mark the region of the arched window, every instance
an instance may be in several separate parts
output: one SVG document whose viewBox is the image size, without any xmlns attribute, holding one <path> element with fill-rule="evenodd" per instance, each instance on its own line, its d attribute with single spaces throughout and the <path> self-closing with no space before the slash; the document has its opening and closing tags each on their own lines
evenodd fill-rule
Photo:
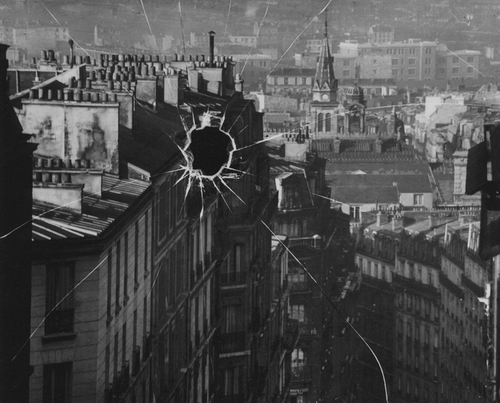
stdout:
<svg viewBox="0 0 500 403">
<path fill-rule="evenodd" d="M 325 123 L 325 132 L 330 132 L 331 130 L 331 114 L 329 113 L 326 114 Z"/>
<path fill-rule="evenodd" d="M 319 132 L 323 132 L 323 130 L 324 124 L 323 126 L 324 119 L 324 115 L 321 113 L 319 113 L 318 116 L 317 127 L 317 131 Z"/>
</svg>

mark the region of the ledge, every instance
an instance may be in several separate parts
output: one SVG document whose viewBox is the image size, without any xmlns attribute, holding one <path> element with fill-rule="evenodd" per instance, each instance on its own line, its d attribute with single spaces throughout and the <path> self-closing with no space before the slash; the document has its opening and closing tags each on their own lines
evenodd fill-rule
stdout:
<svg viewBox="0 0 500 403">
<path fill-rule="evenodd" d="M 73 332 L 65 332 L 63 333 L 56 333 L 42 336 L 42 343 L 46 343 L 57 342 L 67 340 L 72 340 L 76 338 L 77 334 Z"/>
</svg>

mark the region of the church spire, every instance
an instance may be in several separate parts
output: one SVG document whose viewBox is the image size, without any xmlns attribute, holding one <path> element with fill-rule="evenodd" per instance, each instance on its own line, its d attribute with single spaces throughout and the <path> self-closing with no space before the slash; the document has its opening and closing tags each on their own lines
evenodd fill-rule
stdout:
<svg viewBox="0 0 500 403">
<path fill-rule="evenodd" d="M 328 31 L 327 10 L 325 10 L 325 26 L 323 42 L 317 64 L 313 91 L 322 93 L 329 92 L 329 101 L 335 101 L 337 89 L 337 81 L 335 78 L 333 64 L 333 60 L 328 39 Z M 325 98 L 320 94 L 318 94 L 318 98 Z"/>
</svg>

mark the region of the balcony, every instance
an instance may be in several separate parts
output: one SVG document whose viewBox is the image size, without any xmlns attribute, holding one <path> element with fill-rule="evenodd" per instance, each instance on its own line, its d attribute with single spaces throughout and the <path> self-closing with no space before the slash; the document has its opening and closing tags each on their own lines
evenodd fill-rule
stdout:
<svg viewBox="0 0 500 403">
<path fill-rule="evenodd" d="M 289 241 L 289 247 L 296 246 L 296 245 L 307 246 L 317 249 L 321 249 L 322 245 L 322 241 L 321 237 L 303 237 L 299 238 L 290 238 Z"/>
<path fill-rule="evenodd" d="M 300 282 L 295 282 L 289 281 L 290 287 L 291 292 L 305 292 L 310 291 L 308 284 L 306 281 Z"/>
<path fill-rule="evenodd" d="M 229 333 L 224 333 L 220 334 L 219 338 L 220 342 L 220 349 L 221 353 L 226 353 L 239 351 L 243 351 L 245 348 L 245 332 L 233 332 Z"/>
<path fill-rule="evenodd" d="M 292 367 L 292 381 L 306 382 L 312 380 L 311 370 L 311 366 L 299 366 L 297 367 Z"/>
<path fill-rule="evenodd" d="M 220 278 L 221 285 L 232 285 L 245 284 L 246 282 L 246 272 L 238 271 L 235 271 L 231 272 L 221 273 Z"/>
<path fill-rule="evenodd" d="M 64 333 L 69 333 L 73 332 L 74 314 L 74 309 L 67 309 L 65 310 L 55 310 L 49 313 L 46 318 L 45 323 L 45 334 Z"/>
</svg>

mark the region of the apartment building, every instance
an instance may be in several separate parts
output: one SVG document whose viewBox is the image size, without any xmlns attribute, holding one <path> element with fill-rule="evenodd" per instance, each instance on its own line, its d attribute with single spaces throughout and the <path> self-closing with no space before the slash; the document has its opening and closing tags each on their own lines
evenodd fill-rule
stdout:
<svg viewBox="0 0 500 403">
<path fill-rule="evenodd" d="M 436 78 L 436 54 L 438 47 L 437 42 L 423 41 L 419 39 L 410 39 L 403 42 L 379 43 L 360 43 L 357 41 L 348 41 L 339 43 L 339 52 L 341 55 L 360 56 L 370 54 L 381 55 L 391 55 L 391 66 L 392 76 L 396 81 L 429 80 Z"/>
<path fill-rule="evenodd" d="M 33 133 L 32 141 L 38 145 L 33 168 L 33 222 L 32 331 L 31 356 L 34 372 L 30 379 L 30 401 L 44 401 L 60 395 L 62 401 L 133 402 L 288 401 L 290 381 L 291 354 L 299 331 L 288 323 L 288 298 L 286 274 L 286 237 L 273 240 L 268 226 L 276 203 L 269 191 L 269 166 L 263 146 L 253 144 L 263 139 L 262 116 L 242 94 L 242 80 L 234 76 L 234 63 L 228 58 L 214 58 L 211 46 L 211 57 L 188 61 L 178 57 L 165 59 L 124 55 L 103 55 L 89 64 L 79 63 L 65 72 L 20 91 L 11 97 L 25 131 Z M 211 127 L 233 133 L 236 147 L 231 164 L 241 175 L 213 181 L 182 178 L 184 158 L 180 150 L 185 144 L 186 128 L 200 128 L 209 117 Z M 217 119 L 217 112 L 226 116 L 225 120 Z"/>
<path fill-rule="evenodd" d="M 337 384 L 332 382 L 332 377 L 340 372 L 340 364 L 331 340 L 341 332 L 343 320 L 339 317 L 310 276 L 314 278 L 325 290 L 341 289 L 350 278 L 349 274 L 353 269 L 343 259 L 340 246 L 347 233 L 347 216 L 338 211 L 330 210 L 328 201 L 325 196 L 328 192 L 325 182 L 324 169 L 325 161 L 307 153 L 308 140 L 303 139 L 299 136 L 284 143 L 284 153 L 268 146 L 271 156 L 271 174 L 277 194 L 278 209 L 273 221 L 273 231 L 277 234 L 289 234 L 289 249 L 287 277 L 290 290 L 289 314 L 290 318 L 297 321 L 300 337 L 291 357 L 291 402 L 310 402 L 338 395 Z M 338 305 L 340 309 L 350 306 L 339 292 Z"/>
<path fill-rule="evenodd" d="M 362 267 L 363 279 L 362 288 L 377 285 L 373 295 L 367 292 L 360 300 L 365 302 L 359 304 L 362 313 L 369 306 L 373 307 L 371 314 L 378 324 L 386 318 L 394 324 L 379 334 L 378 339 L 373 338 L 373 345 L 378 349 L 389 384 L 393 400 L 397 402 L 432 401 L 482 401 L 492 394 L 492 385 L 489 381 L 491 358 L 487 354 L 492 338 L 492 317 L 494 310 L 489 300 L 492 295 L 487 291 L 491 285 L 490 263 L 479 259 L 477 252 L 479 233 L 477 222 L 463 223 L 465 216 L 457 222 L 448 214 L 439 219 L 434 218 L 407 225 L 409 217 L 393 218 L 387 222 L 379 219 L 376 223 L 369 225 L 358 239 L 356 253 L 356 262 Z M 368 394 L 373 388 L 363 388 L 364 382 L 359 382 L 357 391 L 366 397 L 365 402 L 381 397 Z M 384 340 L 392 339 L 392 347 L 387 344 L 383 350 Z M 370 300 L 370 294 L 374 299 L 374 306 Z"/>
</svg>

